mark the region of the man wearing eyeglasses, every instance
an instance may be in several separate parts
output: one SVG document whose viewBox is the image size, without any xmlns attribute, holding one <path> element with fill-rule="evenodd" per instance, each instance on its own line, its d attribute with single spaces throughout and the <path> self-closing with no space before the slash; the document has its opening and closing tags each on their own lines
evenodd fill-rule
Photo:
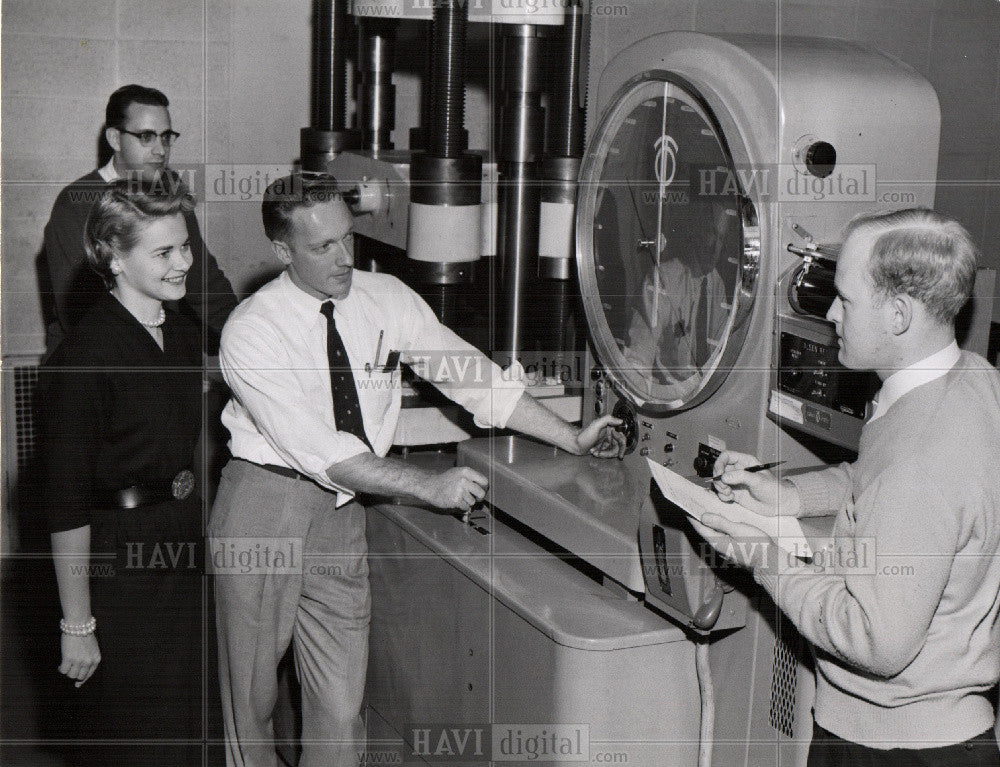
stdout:
<svg viewBox="0 0 1000 767">
<path fill-rule="evenodd" d="M 47 347 L 50 352 L 105 289 L 98 276 L 87 267 L 83 244 L 84 225 L 91 207 L 106 185 L 122 178 L 177 185 L 181 178 L 167 166 L 172 144 L 180 135 L 172 129 L 167 97 L 157 89 L 131 84 L 118 89 L 110 97 L 106 109 L 105 136 L 113 151 L 111 161 L 65 187 L 56 199 L 44 233 L 44 249 L 52 291 L 53 315 L 47 329 Z M 204 243 L 194 213 L 185 213 L 194 260 L 187 278 L 187 292 L 179 307 L 183 310 L 193 310 L 209 330 L 210 352 L 214 352 L 224 323 L 237 302 L 231 286 Z"/>
</svg>

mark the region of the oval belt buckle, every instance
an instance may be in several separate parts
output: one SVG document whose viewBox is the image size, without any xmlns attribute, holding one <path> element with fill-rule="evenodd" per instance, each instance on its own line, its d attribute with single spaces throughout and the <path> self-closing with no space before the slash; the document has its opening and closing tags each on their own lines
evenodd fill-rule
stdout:
<svg viewBox="0 0 1000 767">
<path fill-rule="evenodd" d="M 195 479 L 192 471 L 185 469 L 178 473 L 172 481 L 171 490 L 173 497 L 178 500 L 183 500 L 190 496 L 195 486 Z"/>
</svg>

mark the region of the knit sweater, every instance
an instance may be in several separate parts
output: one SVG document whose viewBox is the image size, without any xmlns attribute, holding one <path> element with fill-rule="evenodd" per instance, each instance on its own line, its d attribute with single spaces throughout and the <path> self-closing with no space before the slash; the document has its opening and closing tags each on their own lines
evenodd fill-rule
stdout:
<svg viewBox="0 0 1000 767">
<path fill-rule="evenodd" d="M 1000 680 L 1000 460 L 1000 374 L 978 355 L 965 352 L 948 374 L 904 394 L 884 415 L 864 426 L 857 462 L 794 478 L 805 514 L 837 513 L 833 532 L 841 551 L 818 567 L 796 567 L 785 558 L 771 568 L 759 568 L 754 575 L 816 650 L 817 686 L 814 712 L 817 724 L 847 740 L 876 748 L 923 748 L 959 743 L 992 727 L 995 717 L 987 692 Z"/>
</svg>

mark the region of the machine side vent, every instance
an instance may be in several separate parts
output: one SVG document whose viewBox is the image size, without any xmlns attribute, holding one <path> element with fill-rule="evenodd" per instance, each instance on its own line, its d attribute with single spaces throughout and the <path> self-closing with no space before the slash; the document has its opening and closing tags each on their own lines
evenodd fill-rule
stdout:
<svg viewBox="0 0 1000 767">
<path fill-rule="evenodd" d="M 797 675 L 796 668 L 796 656 L 793 649 L 781 635 L 775 637 L 773 656 L 773 672 L 771 686 L 769 720 L 772 727 L 789 738 L 793 737 Z"/>
<path fill-rule="evenodd" d="M 36 415 L 39 374 L 39 358 L 35 355 L 13 355 L 3 358 L 0 391 L 0 406 L 2 445 L 2 511 L 0 517 L 0 550 L 5 555 L 19 550 L 21 541 L 18 521 L 24 513 L 22 505 L 27 503 L 27 484 L 31 482 L 32 464 L 36 457 L 37 444 L 40 438 Z"/>
<path fill-rule="evenodd" d="M 34 455 L 36 445 L 35 422 L 35 396 L 38 379 L 39 365 L 23 365 L 13 368 L 15 417 L 14 432 L 16 436 L 17 468 L 19 476 L 26 470 Z"/>
</svg>

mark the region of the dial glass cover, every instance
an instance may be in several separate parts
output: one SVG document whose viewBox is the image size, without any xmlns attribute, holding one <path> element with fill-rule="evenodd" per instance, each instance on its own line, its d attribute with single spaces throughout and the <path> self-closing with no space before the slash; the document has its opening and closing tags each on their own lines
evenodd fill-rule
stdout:
<svg viewBox="0 0 1000 767">
<path fill-rule="evenodd" d="M 584 167 L 578 232 L 584 229 L 581 241 L 581 287 L 591 291 L 587 314 L 603 363 L 636 400 L 678 408 L 705 397 L 711 379 L 716 379 L 729 337 L 746 307 L 744 264 L 747 208 L 722 131 L 702 99 L 680 83 L 659 76 L 636 80 L 621 91 L 601 122 Z"/>
</svg>

